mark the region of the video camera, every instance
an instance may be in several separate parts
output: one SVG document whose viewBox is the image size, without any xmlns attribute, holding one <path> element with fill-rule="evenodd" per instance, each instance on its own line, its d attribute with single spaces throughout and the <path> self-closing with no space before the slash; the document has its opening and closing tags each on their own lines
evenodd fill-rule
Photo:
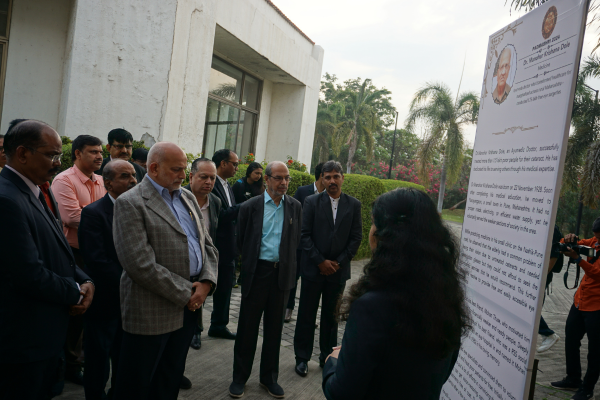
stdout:
<svg viewBox="0 0 600 400">
<path fill-rule="evenodd" d="M 577 242 L 563 243 L 558 242 L 553 244 L 553 248 L 561 252 L 565 252 L 569 251 L 569 248 L 575 251 L 578 255 L 582 256 L 591 257 L 597 257 L 597 253 L 596 250 L 588 246 L 578 245 Z"/>
</svg>

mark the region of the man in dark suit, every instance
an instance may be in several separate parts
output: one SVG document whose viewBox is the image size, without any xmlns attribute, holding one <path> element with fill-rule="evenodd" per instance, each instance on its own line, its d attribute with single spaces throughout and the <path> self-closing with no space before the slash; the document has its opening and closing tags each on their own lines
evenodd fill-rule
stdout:
<svg viewBox="0 0 600 400">
<path fill-rule="evenodd" d="M 308 373 L 308 362 L 312 355 L 315 325 L 319 303 L 322 298 L 320 329 L 320 365 L 323 366 L 326 358 L 337 344 L 338 325 L 335 316 L 335 309 L 338 299 L 345 289 L 345 284 L 351 274 L 350 264 L 360 245 L 362 238 L 361 202 L 355 198 L 342 193 L 343 171 L 341 164 L 336 161 L 328 161 L 322 167 L 322 179 L 327 191 L 310 197 L 305 200 L 303 212 L 301 273 L 302 281 L 297 324 L 294 337 L 294 347 L 296 358 L 296 372 L 303 377 Z"/>
<path fill-rule="evenodd" d="M 236 222 L 240 206 L 236 204 L 233 192 L 226 179 L 233 177 L 238 170 L 239 160 L 235 153 L 227 149 L 221 149 L 214 153 L 212 160 L 217 168 L 217 179 L 212 191 L 221 201 L 222 207 L 218 222 L 216 246 L 219 252 L 219 260 L 217 288 L 213 296 L 213 311 L 211 315 L 211 325 L 208 332 L 209 336 L 233 340 L 237 336 L 227 328 L 229 321 L 229 314 L 232 286 L 235 270 L 235 260 L 237 256 L 236 239 Z"/>
<path fill-rule="evenodd" d="M 190 174 L 190 184 L 184 188 L 189 190 L 193 193 L 197 200 L 208 232 L 213 242 L 216 242 L 216 235 L 219 215 L 221 211 L 222 205 L 221 200 L 211 192 L 215 184 L 217 174 L 215 164 L 207 158 L 197 158 L 192 164 Z M 204 331 L 202 317 L 202 307 L 198 312 L 198 325 L 195 332 L 190 346 L 197 350 L 201 348 L 201 332 Z"/>
<path fill-rule="evenodd" d="M 238 220 L 240 232 L 238 240 L 238 246 L 242 254 L 242 272 L 244 276 L 237 337 L 235 341 L 233 379 L 229 389 L 230 395 L 235 398 L 243 397 L 245 384 L 250 376 L 256 349 L 260 322 L 263 317 L 263 340 L 260 367 L 260 384 L 272 397 L 284 398 L 284 391 L 278 383 L 279 356 L 283 325 L 283 318 L 289 290 L 295 285 L 296 275 L 296 250 L 300 241 L 301 219 L 301 204 L 290 196 L 285 196 L 290 178 L 288 169 L 283 162 L 271 162 L 265 169 L 267 189 L 264 193 L 245 202 L 241 206 Z"/>
<path fill-rule="evenodd" d="M 84 320 L 84 348 L 86 360 L 85 364 L 84 387 L 86 400 L 105 399 L 105 387 L 110 373 L 109 358 L 112 362 L 112 371 L 117 371 L 121 340 L 123 331 L 120 310 L 120 279 L 123 270 L 116 252 L 112 232 L 114 202 L 122 194 L 136 185 L 135 171 L 131 163 L 118 159 L 108 163 L 103 170 L 103 179 L 107 194 L 99 200 L 83 208 L 78 233 L 80 250 L 90 275 L 99 289 L 94 302 L 86 314 Z M 115 387 L 116 373 L 113 373 L 111 387 Z"/>
<path fill-rule="evenodd" d="M 311 184 L 299 187 L 294 194 L 294 198 L 300 202 L 303 207 L 306 197 L 323 192 L 325 189 L 321 179 L 322 169 L 323 163 L 319 163 L 315 168 L 315 182 Z M 295 300 L 297 288 L 297 284 L 300 274 L 300 268 L 297 268 L 296 285 L 290 292 L 289 298 L 285 315 L 284 322 L 290 322 L 292 317 L 293 311 L 295 307 Z M 301 256 L 302 250 L 301 243 L 297 251 L 297 266 L 301 265 Z"/>
<path fill-rule="evenodd" d="M 131 160 L 133 148 L 133 137 L 131 133 L 124 129 L 118 128 L 110 131 L 108 134 L 106 149 L 110 152 L 110 156 L 104 159 L 100 169 L 94 173 L 101 175 L 106 164 L 112 160 L 118 159 L 122 159 L 131 163 L 135 169 L 137 182 L 141 182 L 146 173 L 145 169 Z"/>
<path fill-rule="evenodd" d="M 0 174 L 0 209 L 2 213 L 0 220 L 0 253 L 2 257 L 0 264 L 0 352 L 0 399 L 49 399 L 51 387 L 55 380 L 59 357 L 66 337 L 69 315 L 81 315 L 88 309 L 94 294 L 94 285 L 88 276 L 77 267 L 73 254 L 63 233 L 59 215 L 53 214 L 38 186 L 48 182 L 59 168 L 62 151 L 61 139 L 55 130 L 43 122 L 32 120 L 15 120 L 10 123 L 4 144 L 8 162 Z M 39 328 L 43 326 L 43 334 L 39 334 Z"/>
</svg>

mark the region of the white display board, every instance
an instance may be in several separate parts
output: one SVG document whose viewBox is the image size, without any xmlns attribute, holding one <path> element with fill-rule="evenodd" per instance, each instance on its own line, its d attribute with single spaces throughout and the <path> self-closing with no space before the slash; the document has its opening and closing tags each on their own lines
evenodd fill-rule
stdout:
<svg viewBox="0 0 600 400">
<path fill-rule="evenodd" d="M 490 36 L 485 67 L 479 115 L 461 243 L 460 263 L 468 270 L 467 299 L 473 318 L 473 330 L 464 342 L 456 365 L 442 392 L 441 399 L 524 399 L 528 395 L 536 342 L 549 254 L 569 129 L 572 105 L 588 7 L 588 0 L 558 0 L 545 3 L 516 21 Z"/>
</svg>

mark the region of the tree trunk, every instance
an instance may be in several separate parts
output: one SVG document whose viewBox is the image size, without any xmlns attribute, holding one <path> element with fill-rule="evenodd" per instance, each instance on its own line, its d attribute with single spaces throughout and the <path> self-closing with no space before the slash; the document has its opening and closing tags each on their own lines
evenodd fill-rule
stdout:
<svg viewBox="0 0 600 400">
<path fill-rule="evenodd" d="M 463 199 L 465 200 L 462 200 L 453 206 L 449 208 L 450 211 L 454 211 L 458 206 L 466 202 L 467 200 L 468 199 Z"/>
<path fill-rule="evenodd" d="M 448 158 L 444 157 L 441 174 L 439 191 L 438 196 L 438 201 L 437 210 L 441 215 L 443 205 L 445 190 L 446 181 L 447 167 L 447 159 Z"/>
<path fill-rule="evenodd" d="M 351 140 L 349 149 L 347 165 L 347 171 L 346 173 L 350 174 L 354 156 L 357 148 L 358 137 L 357 133 L 353 127 L 353 133 L 352 131 L 353 136 Z"/>
</svg>

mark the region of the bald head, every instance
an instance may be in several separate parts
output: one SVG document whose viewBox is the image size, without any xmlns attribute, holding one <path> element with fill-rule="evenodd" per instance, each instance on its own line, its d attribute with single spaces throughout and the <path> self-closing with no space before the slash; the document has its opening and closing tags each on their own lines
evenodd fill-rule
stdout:
<svg viewBox="0 0 600 400">
<path fill-rule="evenodd" d="M 185 178 L 185 171 L 187 167 L 187 157 L 185 153 L 180 147 L 173 143 L 169 142 L 160 142 L 153 145 L 148 154 L 147 164 L 148 168 L 148 175 L 157 183 L 161 186 L 168 189 L 170 193 L 180 188 Z"/>
<path fill-rule="evenodd" d="M 278 161 L 273 161 L 268 164 L 265 170 L 265 174 L 267 189 L 269 196 L 278 202 L 281 197 L 287 192 L 290 179 L 289 171 L 285 163 Z"/>
<path fill-rule="evenodd" d="M 137 184 L 136 175 L 136 171 L 131 163 L 121 159 L 114 159 L 106 164 L 102 174 L 105 187 L 111 196 L 115 199 L 119 196 L 135 186 Z"/>
</svg>

